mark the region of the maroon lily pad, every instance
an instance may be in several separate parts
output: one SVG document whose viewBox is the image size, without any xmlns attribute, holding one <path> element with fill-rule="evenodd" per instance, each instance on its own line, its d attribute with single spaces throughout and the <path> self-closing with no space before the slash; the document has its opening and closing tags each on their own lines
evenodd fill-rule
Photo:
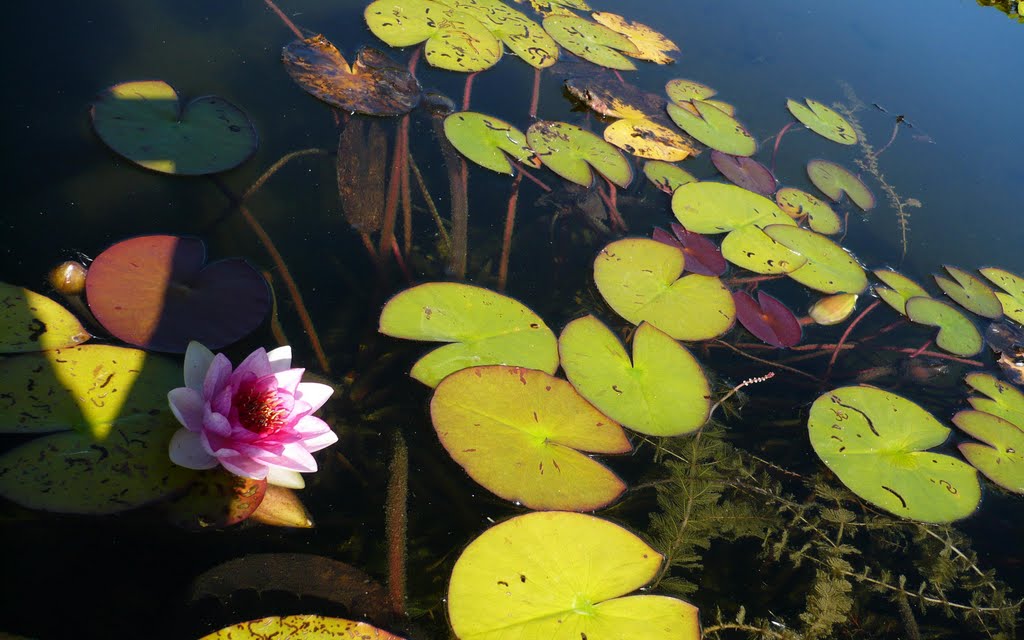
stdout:
<svg viewBox="0 0 1024 640">
<path fill-rule="evenodd" d="M 762 291 L 758 291 L 758 300 L 756 301 L 746 292 L 739 291 L 733 293 L 737 316 L 741 324 L 755 336 L 768 344 L 782 348 L 787 348 L 798 344 L 802 336 L 802 329 L 798 319 L 782 302 Z"/>
<path fill-rule="evenodd" d="M 651 238 L 657 241 L 675 247 L 683 251 L 685 255 L 685 270 L 696 274 L 712 276 L 720 276 L 725 272 L 727 264 L 718 246 L 713 242 L 703 235 L 686 230 L 683 226 L 676 223 L 671 223 L 672 234 L 660 228 L 655 228 Z"/>
<path fill-rule="evenodd" d="M 166 503 L 167 516 L 172 523 L 186 529 L 196 530 L 208 528 L 223 528 L 240 522 L 250 517 L 261 503 L 267 490 L 267 483 L 266 479 L 258 480 L 233 475 L 222 468 L 218 467 L 214 469 L 198 472 L 197 477 L 185 493 Z"/>
<path fill-rule="evenodd" d="M 751 158 L 731 155 L 713 149 L 711 159 L 716 168 L 730 181 L 744 189 L 766 196 L 770 196 L 775 193 L 777 184 L 776 179 L 770 170 L 762 164 Z"/>
<path fill-rule="evenodd" d="M 198 341 L 211 349 L 219 349 L 246 336 L 260 325 L 271 308 L 271 297 L 268 285 L 262 275 L 242 258 L 225 259 L 205 266 L 205 247 L 200 239 L 160 235 L 133 238 L 113 245 L 94 259 L 87 276 L 86 289 L 89 306 L 95 317 L 111 334 L 130 344 L 156 351 L 184 353 L 190 340 Z"/>
</svg>

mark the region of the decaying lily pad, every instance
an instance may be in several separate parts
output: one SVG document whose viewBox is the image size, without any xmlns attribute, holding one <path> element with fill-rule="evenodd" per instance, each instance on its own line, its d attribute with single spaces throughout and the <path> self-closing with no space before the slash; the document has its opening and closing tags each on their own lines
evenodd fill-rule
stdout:
<svg viewBox="0 0 1024 640">
<path fill-rule="evenodd" d="M 613 183 L 625 189 L 632 180 L 632 166 L 617 148 L 593 134 L 577 126 L 562 122 L 538 121 L 529 127 L 526 136 L 529 144 L 545 166 L 564 178 L 588 188 L 593 182 L 592 167 Z"/>
<path fill-rule="evenodd" d="M 283 638 L 287 637 L 330 640 L 404 640 L 397 636 L 364 622 L 317 615 L 291 615 L 282 617 L 276 616 L 247 621 L 226 627 L 205 636 L 200 640 L 260 640 L 266 638 Z"/>
<path fill-rule="evenodd" d="M 809 230 L 787 225 L 771 225 L 764 228 L 764 232 L 770 237 L 801 256 L 806 260 L 806 264 L 788 273 L 789 277 L 815 290 L 830 294 L 843 292 L 859 295 L 867 286 L 867 277 L 862 267 L 847 251 L 824 236 Z"/>
<path fill-rule="evenodd" d="M 831 235 L 839 232 L 842 228 L 842 221 L 829 205 L 813 195 L 799 189 L 787 187 L 779 190 L 775 195 L 776 202 L 782 210 L 795 219 L 806 216 L 808 224 L 813 231 L 826 235 Z"/>
<path fill-rule="evenodd" d="M 50 298 L 21 287 L 0 282 L 0 353 L 18 353 L 66 348 L 75 346 L 87 341 L 91 337 L 74 314 Z"/>
<path fill-rule="evenodd" d="M 605 140 L 630 154 L 641 158 L 671 162 L 681 161 L 696 153 L 695 147 L 675 130 L 652 120 L 640 119 L 622 119 L 613 123 L 606 128 L 603 135 Z"/>
<path fill-rule="evenodd" d="M 525 134 L 514 126 L 498 118 L 475 112 L 456 112 L 446 117 L 444 121 L 445 135 L 455 148 L 473 162 L 491 170 L 509 175 L 515 171 L 507 156 L 511 156 L 519 162 L 539 165 L 532 150 L 527 143 Z"/>
<path fill-rule="evenodd" d="M 937 285 L 954 301 L 969 311 L 983 317 L 996 319 L 1002 316 L 1003 312 L 1001 304 L 995 293 L 979 279 L 964 270 L 948 265 L 944 269 L 953 279 L 938 275 L 933 276 Z"/>
<path fill-rule="evenodd" d="M 653 160 L 644 163 L 643 168 L 644 175 L 657 187 L 662 191 L 670 194 L 674 192 L 676 188 L 684 184 L 698 181 L 693 175 L 680 167 L 669 162 Z"/>
<path fill-rule="evenodd" d="M 606 12 L 594 12 L 590 15 L 596 22 L 618 33 L 625 35 L 636 46 L 637 52 L 623 51 L 628 56 L 661 64 L 668 64 L 675 61 L 668 53 L 680 51 L 678 46 L 662 34 L 648 26 L 637 22 L 630 21 L 617 14 Z"/>
<path fill-rule="evenodd" d="M 380 51 L 370 48 L 361 48 L 351 66 L 334 45 L 323 36 L 318 34 L 289 44 L 282 49 L 282 60 L 288 73 L 297 84 L 313 96 L 333 106 L 348 112 L 384 116 L 399 115 L 409 112 L 420 103 L 421 89 L 414 75 Z"/>
<path fill-rule="evenodd" d="M 970 463 L 994 483 L 1014 493 L 1024 494 L 1024 431 L 1021 426 L 991 414 L 974 410 L 960 411 L 951 420 L 961 429 L 984 444 L 973 442 L 962 443 L 958 445 L 959 450 Z"/>
<path fill-rule="evenodd" d="M 559 56 L 558 46 L 541 25 L 499 0 L 441 0 L 442 3 L 472 16 L 478 20 L 491 32 L 493 36 L 502 42 L 516 55 L 533 67 L 539 69 L 548 67 L 556 63 Z"/>
<path fill-rule="evenodd" d="M 170 522 L 185 529 L 198 530 L 209 528 L 224 528 L 243 521 L 251 516 L 263 499 L 268 487 L 266 479 L 256 480 L 234 475 L 219 466 L 213 469 L 195 472 L 195 477 L 184 493 L 169 501 L 164 507 Z"/>
<path fill-rule="evenodd" d="M 666 100 L 657 94 L 645 91 L 630 83 L 624 83 L 615 78 L 603 74 L 567 78 L 564 83 L 565 90 L 574 98 L 600 115 L 614 118 L 637 119 L 659 119 L 666 124 L 668 120 L 664 113 Z"/>
<path fill-rule="evenodd" d="M 1015 325 L 1005 322 L 992 322 L 985 331 L 985 341 L 998 357 L 997 363 L 1007 379 L 1017 385 L 1024 385 L 1024 330 Z"/>
<path fill-rule="evenodd" d="M 206 175 L 225 171 L 240 165 L 254 153 L 258 145 L 258 137 L 250 120 L 238 107 L 217 96 L 202 96 L 182 105 L 177 92 L 164 81 L 137 81 L 115 85 L 103 91 L 92 104 L 91 113 L 94 130 L 104 143 L 120 155 L 141 166 L 157 172 L 180 175 Z"/>
<path fill-rule="evenodd" d="M 667 106 L 667 112 L 676 125 L 707 146 L 725 153 L 737 156 L 751 156 L 757 151 L 757 142 L 741 123 L 717 106 L 702 100 L 696 100 L 691 103 L 695 113 L 689 108 L 671 102 Z"/>
<path fill-rule="evenodd" d="M 677 223 L 670 223 L 671 233 L 659 228 L 655 228 L 652 234 L 652 239 L 665 244 L 679 248 L 685 254 L 685 269 L 692 273 L 711 276 L 720 276 L 725 272 L 727 265 L 726 261 L 718 247 L 703 235 L 689 231 Z"/>
<path fill-rule="evenodd" d="M 791 99 L 787 100 L 787 108 L 800 122 L 816 133 L 832 141 L 847 145 L 855 144 L 858 138 L 855 130 L 842 116 L 823 104 L 807 97 L 805 105 Z"/>
<path fill-rule="evenodd" d="M 1019 276 L 1004 269 L 991 267 L 978 270 L 982 275 L 1002 290 L 995 293 L 1001 304 L 1003 312 L 1006 316 L 1020 324 L 1024 324 L 1024 279 Z"/>
<path fill-rule="evenodd" d="M 620 70 L 635 70 L 635 65 L 623 53 L 639 53 L 638 49 L 630 39 L 604 26 L 573 15 L 550 15 L 544 19 L 544 28 L 558 44 L 574 54 L 597 65 Z"/>
<path fill-rule="evenodd" d="M 378 232 L 383 225 L 386 196 L 387 139 L 383 129 L 376 121 L 367 122 L 367 118 L 351 117 L 345 125 L 338 142 L 336 161 L 336 173 L 339 198 L 346 221 L 359 232 L 368 234 Z"/>
<path fill-rule="evenodd" d="M 189 342 L 195 340 L 214 350 L 228 345 L 246 336 L 262 323 L 271 307 L 269 287 L 263 276 L 242 258 L 224 259 L 205 266 L 205 248 L 201 239 L 161 235 L 132 238 L 115 244 L 96 257 L 89 270 L 86 284 L 89 306 L 98 321 L 111 333 L 127 343 L 157 351 L 184 353 Z"/>
<path fill-rule="evenodd" d="M 716 168 L 731 182 L 740 187 L 761 195 L 770 196 L 776 191 L 776 178 L 769 169 L 762 164 L 748 157 L 730 155 L 714 149 L 711 154 L 711 159 Z"/>
<path fill-rule="evenodd" d="M 798 344 L 802 336 L 802 329 L 799 321 L 790 309 L 777 299 L 762 291 L 758 291 L 758 298 L 756 302 L 751 295 L 743 291 L 733 292 L 737 318 L 744 327 L 759 339 L 773 346 L 787 348 Z"/>
<path fill-rule="evenodd" d="M 906 301 L 906 315 L 913 322 L 937 327 L 936 344 L 941 348 L 956 355 L 967 357 L 975 355 L 983 349 L 984 343 L 980 333 L 971 320 L 959 309 L 945 302 L 931 298 L 915 297 Z"/>
<path fill-rule="evenodd" d="M 877 295 L 899 313 L 906 315 L 906 301 L 915 297 L 930 297 L 927 291 L 911 279 L 895 271 L 888 269 L 877 269 L 872 273 L 887 286 L 874 285 L 873 290 Z"/>
<path fill-rule="evenodd" d="M 815 186 L 832 200 L 838 203 L 842 198 L 844 193 L 859 207 L 863 210 L 872 209 L 875 205 L 875 198 L 865 184 L 855 175 L 840 165 L 827 161 L 818 159 L 809 161 L 807 168 L 807 172 L 810 179 Z"/>
</svg>

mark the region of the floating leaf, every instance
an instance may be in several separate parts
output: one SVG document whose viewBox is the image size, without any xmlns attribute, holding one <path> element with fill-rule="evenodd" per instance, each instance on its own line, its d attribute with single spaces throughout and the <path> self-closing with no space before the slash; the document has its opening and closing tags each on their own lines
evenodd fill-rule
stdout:
<svg viewBox="0 0 1024 640">
<path fill-rule="evenodd" d="M 181 175 L 204 175 L 226 171 L 240 165 L 254 153 L 258 145 L 257 134 L 247 116 L 236 106 L 217 96 L 202 96 L 182 105 L 175 90 L 164 81 L 139 81 L 119 84 L 104 90 L 92 104 L 91 113 L 94 130 L 104 143 L 120 155 L 137 164 L 157 172 Z"/>
<path fill-rule="evenodd" d="M 1024 330 L 1007 322 L 992 322 L 985 331 L 985 341 L 998 357 L 997 364 L 1009 381 L 1019 385 L 1024 385 Z"/>
<path fill-rule="evenodd" d="M 842 223 L 840 218 L 829 205 L 811 194 L 798 189 L 788 187 L 779 190 L 775 195 L 776 202 L 783 211 L 795 219 L 807 216 L 808 224 L 813 231 L 826 235 L 831 235 L 839 232 L 842 228 Z"/>
<path fill-rule="evenodd" d="M 357 231 L 368 234 L 378 232 L 383 225 L 386 195 L 387 138 L 382 128 L 375 120 L 367 123 L 365 118 L 351 117 L 339 137 L 336 159 L 336 172 L 339 197 L 346 220 Z"/>
<path fill-rule="evenodd" d="M 651 160 L 643 164 L 643 171 L 646 177 L 658 188 L 662 191 L 671 194 L 681 185 L 691 182 L 696 182 L 697 180 L 693 175 L 676 165 L 663 161 Z"/>
<path fill-rule="evenodd" d="M 310 514 L 301 500 L 293 489 L 281 486 L 269 485 L 265 496 L 251 516 L 254 521 L 265 525 L 292 528 L 313 528 L 313 523 Z"/>
<path fill-rule="evenodd" d="M 1003 290 L 995 293 L 1000 302 L 1005 315 L 1019 324 L 1024 324 L 1024 278 L 1003 269 L 990 267 L 979 269 L 980 273 L 991 282 Z"/>
<path fill-rule="evenodd" d="M 661 64 L 668 64 L 675 61 L 668 53 L 679 50 L 678 46 L 662 34 L 648 26 L 637 22 L 630 21 L 617 14 L 606 12 L 595 12 L 590 15 L 596 22 L 618 33 L 625 35 L 636 46 L 636 52 L 623 51 L 628 56 Z"/>
<path fill-rule="evenodd" d="M 672 436 L 693 432 L 706 422 L 710 408 L 710 388 L 699 363 L 683 346 L 651 325 L 642 322 L 633 336 L 632 361 L 617 337 L 602 323 L 591 315 L 570 322 L 559 337 L 560 360 L 567 377 L 580 394 L 606 415 L 632 430 L 655 436 Z"/>
<path fill-rule="evenodd" d="M 964 357 L 968 357 L 979 353 L 985 345 L 981 335 L 971 320 L 958 309 L 945 302 L 931 298 L 917 297 L 909 299 L 906 303 L 906 315 L 912 322 L 938 327 L 939 330 L 935 340 L 939 347 L 951 353 Z"/>
<path fill-rule="evenodd" d="M 678 248 L 685 254 L 685 270 L 701 275 L 720 276 L 725 272 L 727 265 L 725 259 L 717 246 L 703 235 L 689 231 L 677 223 L 670 223 L 671 233 L 667 232 L 660 228 L 655 228 L 651 238 L 657 241 Z"/>
<path fill-rule="evenodd" d="M 205 248 L 201 239 L 159 235 L 133 238 L 115 244 L 96 257 L 89 269 L 87 280 L 87 296 L 90 308 L 98 321 L 112 334 L 128 343 L 157 351 L 183 353 L 190 341 L 197 341 L 212 349 L 224 347 L 248 335 L 262 323 L 271 307 L 271 298 L 267 282 L 259 272 L 241 258 L 224 259 L 205 266 Z"/>
<path fill-rule="evenodd" d="M 50 298 L 17 286 L 0 282 L 0 353 L 19 353 L 72 347 L 87 341 L 90 336 L 75 315 Z"/>
<path fill-rule="evenodd" d="M 930 297 L 926 290 L 909 278 L 897 272 L 887 269 L 877 269 L 872 273 L 890 288 L 877 285 L 873 287 L 874 292 L 888 304 L 902 315 L 906 315 L 905 305 L 907 300 L 916 297 Z"/>
<path fill-rule="evenodd" d="M 807 166 L 807 173 L 812 183 L 821 191 L 836 203 L 840 201 L 844 193 L 859 207 L 863 210 L 872 209 L 875 205 L 875 198 L 865 184 L 856 176 L 840 165 L 823 160 L 810 160 Z"/>
<path fill-rule="evenodd" d="M 394 47 L 405 47 L 425 42 L 425 58 L 432 66 L 453 71 L 470 72 L 481 71 L 494 65 L 501 59 L 502 45 L 491 33 L 485 25 L 471 15 L 431 0 L 376 0 L 364 9 L 364 17 L 371 31 L 384 42 Z"/>
<path fill-rule="evenodd" d="M 806 258 L 792 251 L 770 237 L 757 225 L 749 224 L 731 231 L 722 242 L 721 251 L 726 260 L 739 267 L 761 274 L 789 274 L 807 263 Z"/>
<path fill-rule="evenodd" d="M 731 182 L 744 189 L 766 196 L 771 196 L 776 191 L 776 179 L 770 170 L 760 163 L 748 157 L 730 155 L 713 149 L 711 159 L 716 168 Z"/>
<path fill-rule="evenodd" d="M 706 100 L 717 94 L 716 90 L 708 86 L 698 82 L 684 79 L 674 79 L 667 82 L 665 88 L 667 94 L 670 100 L 680 106 L 684 106 L 684 104 L 699 100 Z"/>
<path fill-rule="evenodd" d="M 796 225 L 792 219 L 783 213 L 775 203 L 765 197 L 734 185 L 711 181 L 701 181 L 683 185 L 675 190 L 672 199 L 672 210 L 679 222 L 690 231 L 705 234 L 714 234 L 732 231 L 750 225 L 761 227 L 776 224 Z"/>
<path fill-rule="evenodd" d="M 812 405 L 808 422 L 811 443 L 816 453 L 847 487 L 866 500 L 896 515 L 926 522 L 948 522 L 962 518 L 973 512 L 980 500 L 980 486 L 974 469 L 958 459 L 926 451 L 945 442 L 950 431 L 919 406 L 897 395 L 872 387 L 861 385 L 840 388 L 822 395 Z"/>
<path fill-rule="evenodd" d="M 858 295 L 849 293 L 840 293 L 821 298 L 810 307 L 808 314 L 817 325 L 830 326 L 843 322 L 852 314 L 856 307 Z"/>
<path fill-rule="evenodd" d="M 475 481 L 502 498 L 522 504 L 531 509 L 557 509 L 586 511 L 602 508 L 617 498 L 627 487 L 612 471 L 581 452 L 606 453 L 626 453 L 631 447 L 621 427 L 584 400 L 569 383 L 541 371 L 497 365 L 463 369 L 447 377 L 437 386 L 430 405 L 433 424 L 444 447 Z"/>
<path fill-rule="evenodd" d="M 764 232 L 770 237 L 806 259 L 807 263 L 787 275 L 793 279 L 811 288 L 824 293 L 837 293 L 841 292 L 857 294 L 863 291 L 867 286 L 867 278 L 863 269 L 852 256 L 841 247 L 825 237 L 812 231 L 793 226 L 781 225 L 771 225 L 764 228 Z"/>
<path fill-rule="evenodd" d="M 167 392 L 181 383 L 181 367 L 170 361 L 138 350 L 108 345 L 88 344 L 79 347 L 22 355 L 0 361 L 0 426 L 2 433 L 44 433 L 56 431 L 76 430 L 99 441 L 107 440 L 114 424 L 147 421 L 153 413 L 167 410 Z"/>
<path fill-rule="evenodd" d="M 994 483 L 1014 493 L 1024 494 L 1024 431 L 1014 424 L 994 415 L 978 411 L 960 411 L 951 420 L 966 433 L 986 444 L 971 442 L 959 444 L 958 449 L 970 463 Z"/>
<path fill-rule="evenodd" d="M 428 353 L 415 364 L 410 374 L 414 378 L 432 387 L 452 372 L 476 365 L 497 364 L 516 365 L 554 373 L 558 366 L 557 339 L 541 318 L 520 302 L 483 288 L 457 283 L 436 282 L 419 285 L 399 293 L 386 304 L 381 313 L 379 327 L 381 333 L 400 338 L 451 343 Z"/>
<path fill-rule="evenodd" d="M 351 66 L 334 45 L 322 35 L 318 34 L 307 38 L 293 41 L 282 49 L 282 58 L 286 71 L 299 86 L 315 97 L 346 112 L 383 116 L 401 115 L 410 111 L 419 104 L 421 97 L 420 85 L 413 74 L 381 52 L 372 48 L 361 48 Z"/>
<path fill-rule="evenodd" d="M 589 187 L 593 182 L 592 167 L 616 185 L 626 188 L 632 180 L 632 167 L 622 153 L 612 145 L 593 134 L 577 126 L 562 122 L 539 121 L 531 125 L 526 134 L 528 143 L 546 166 L 557 174 L 584 187 Z"/>
<path fill-rule="evenodd" d="M 858 140 L 856 132 L 852 126 L 840 115 L 825 105 L 807 97 L 805 105 L 791 99 L 787 100 L 787 107 L 794 117 L 814 132 L 832 141 L 847 145 L 855 144 Z"/>
<path fill-rule="evenodd" d="M 540 69 L 554 65 L 558 58 L 559 52 L 557 44 L 539 24 L 499 0 L 440 0 L 445 4 L 470 15 L 477 19 L 490 31 L 493 36 L 502 42 L 516 55 L 535 68 Z"/>
<path fill-rule="evenodd" d="M 685 260 L 681 251 L 656 241 L 637 238 L 628 238 L 608 244 L 599 254 L 594 263 L 594 275 L 596 284 L 603 297 L 618 314 L 635 325 L 647 321 L 676 340 L 704 340 L 720 335 L 730 328 L 736 314 L 731 294 L 718 278 L 694 274 L 681 277 Z"/>
<path fill-rule="evenodd" d="M 544 19 L 543 27 L 557 43 L 572 53 L 597 65 L 620 70 L 635 70 L 635 65 L 622 53 L 638 53 L 638 49 L 629 38 L 603 26 L 574 15 L 550 15 Z"/>
<path fill-rule="evenodd" d="M 603 75 L 589 75 L 581 77 L 572 77 L 565 80 L 564 87 L 574 98 L 599 114 L 613 118 L 660 120 L 668 124 L 668 118 L 664 113 L 666 102 L 664 98 L 656 94 L 642 90 L 632 84 L 622 82 L 617 79 Z"/>
<path fill-rule="evenodd" d="M 938 275 L 933 276 L 937 285 L 954 301 L 969 311 L 986 318 L 995 319 L 1002 316 L 1003 312 L 1001 304 L 995 293 L 979 279 L 964 270 L 951 266 L 944 266 L 945 269 L 954 280 Z"/>
<path fill-rule="evenodd" d="M 403 639 L 364 622 L 316 615 L 292 615 L 282 617 L 274 616 L 240 623 L 226 627 L 205 636 L 200 640 L 263 640 L 269 638 L 302 638 L 310 640 L 401 640 Z"/>
<path fill-rule="evenodd" d="M 603 135 L 606 141 L 633 155 L 641 158 L 671 162 L 680 161 L 696 153 L 694 146 L 673 129 L 651 120 L 641 119 L 622 119 L 613 123 L 606 128 Z"/>
<path fill-rule="evenodd" d="M 756 141 L 740 122 L 717 106 L 701 100 L 697 100 L 692 103 L 697 113 L 673 103 L 667 104 L 667 111 L 672 120 L 686 132 L 707 146 L 722 152 L 738 156 L 751 156 L 758 150 Z"/>
<path fill-rule="evenodd" d="M 264 498 L 268 487 L 266 479 L 256 480 L 234 475 L 219 466 L 213 469 L 195 472 L 195 478 L 184 493 L 168 502 L 166 506 L 169 520 L 174 524 L 186 529 L 197 530 L 208 528 L 222 528 L 236 524 L 250 517 Z"/>
<path fill-rule="evenodd" d="M 999 417 L 1015 425 L 1019 428 L 1024 429 L 1024 392 L 1005 382 L 989 374 L 978 372 L 967 374 L 965 380 L 969 386 L 985 395 L 986 397 L 973 396 L 967 399 L 973 408 Z"/>
<path fill-rule="evenodd" d="M 617 525 L 588 515 L 556 512 L 522 514 L 488 529 L 465 549 L 453 568 L 448 595 L 448 615 L 455 635 L 462 640 L 497 640 L 504 637 L 525 640 L 588 638 L 592 639 L 697 640 L 700 636 L 697 608 L 683 601 L 655 594 L 623 597 L 653 579 L 664 558 L 636 536 Z"/>
<path fill-rule="evenodd" d="M 751 295 L 742 291 L 732 293 L 736 309 L 736 315 L 741 324 L 757 338 L 773 346 L 787 348 L 797 345 L 802 337 L 802 329 L 799 321 L 790 309 L 777 299 L 759 290 L 757 302 Z"/>
<path fill-rule="evenodd" d="M 527 143 L 525 134 L 514 126 L 498 118 L 475 112 L 457 112 L 446 117 L 444 121 L 445 135 L 455 148 L 473 162 L 497 172 L 510 175 L 515 171 L 505 154 L 509 155 L 519 162 L 532 164 L 536 162 L 533 152 Z"/>
</svg>

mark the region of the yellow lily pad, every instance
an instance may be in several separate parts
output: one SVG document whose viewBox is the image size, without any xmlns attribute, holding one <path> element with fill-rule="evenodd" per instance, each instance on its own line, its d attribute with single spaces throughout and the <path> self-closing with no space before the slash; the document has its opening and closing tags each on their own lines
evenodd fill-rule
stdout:
<svg viewBox="0 0 1024 640">
<path fill-rule="evenodd" d="M 606 141 L 631 154 L 641 158 L 671 162 L 681 161 L 694 154 L 696 150 L 693 145 L 673 129 L 648 119 L 622 119 L 613 123 L 606 128 L 603 135 Z"/>
<path fill-rule="evenodd" d="M 789 277 L 811 288 L 824 293 L 845 293 L 860 294 L 868 285 L 866 274 L 858 262 L 843 248 L 822 235 L 809 230 L 787 225 L 771 225 L 764 228 L 764 232 L 770 237 L 806 259 L 806 264 L 789 273 Z"/>
<path fill-rule="evenodd" d="M 833 235 L 842 230 L 842 221 L 832 208 L 827 204 L 813 195 L 799 189 L 787 187 L 775 192 L 775 199 L 781 210 L 795 219 L 807 216 L 808 224 L 813 231 L 826 235 Z"/>
<path fill-rule="evenodd" d="M 858 294 L 840 293 L 822 298 L 813 304 L 810 308 L 808 314 L 817 325 L 829 326 L 838 324 L 846 320 L 855 311 Z"/>
<path fill-rule="evenodd" d="M 702 100 L 706 100 L 717 94 L 716 90 L 702 83 L 685 79 L 674 79 L 667 82 L 665 88 L 667 94 L 671 101 L 680 106 L 693 101 Z"/>
<path fill-rule="evenodd" d="M 577 126 L 562 122 L 537 121 L 527 131 L 527 141 L 544 165 L 562 177 L 588 188 L 593 182 L 592 167 L 616 185 L 626 188 L 632 180 L 632 168 L 629 162 L 617 148 L 588 131 Z"/>
<path fill-rule="evenodd" d="M 668 162 L 656 160 L 651 160 L 643 164 L 643 173 L 654 185 L 662 191 L 671 194 L 681 185 L 698 181 L 693 175 L 676 165 Z"/>
<path fill-rule="evenodd" d="M 637 52 L 623 52 L 628 56 L 661 64 L 668 64 L 675 61 L 668 53 L 679 50 L 678 46 L 662 34 L 648 26 L 637 22 L 630 21 L 617 14 L 606 12 L 595 12 L 590 15 L 596 22 L 618 33 L 625 35 L 636 46 Z"/>
<path fill-rule="evenodd" d="M 289 616 L 274 616 L 243 622 L 223 628 L 205 636 L 200 640 L 263 640 L 269 638 L 301 638 L 305 640 L 403 640 L 398 636 L 386 632 L 367 623 L 317 615 L 291 615 Z"/>
<path fill-rule="evenodd" d="M 913 322 L 937 327 L 936 344 L 941 348 L 958 356 L 967 357 L 978 354 L 984 348 L 984 340 L 972 321 L 961 311 L 948 303 L 931 298 L 915 297 L 906 302 L 907 317 Z"/>
<path fill-rule="evenodd" d="M 906 315 L 906 301 L 915 297 L 931 297 L 925 289 L 909 278 L 895 271 L 888 269 L 878 269 L 873 271 L 874 275 L 884 283 L 887 287 L 876 285 L 872 288 L 876 294 L 900 314 Z"/>
<path fill-rule="evenodd" d="M 827 161 L 818 159 L 809 161 L 807 168 L 807 172 L 810 179 L 815 186 L 832 200 L 838 203 L 842 198 L 844 193 L 859 207 L 863 210 L 869 210 L 875 206 L 875 198 L 865 184 L 855 175 L 840 165 Z"/>
<path fill-rule="evenodd" d="M 620 70 L 635 70 L 635 66 L 623 53 L 637 53 L 638 49 L 629 38 L 604 26 L 573 15 L 549 15 L 543 22 L 544 28 L 557 43 L 572 53 L 597 65 Z"/>
<path fill-rule="evenodd" d="M 787 100 L 787 107 L 794 117 L 814 132 L 832 141 L 847 145 L 854 145 L 858 140 L 856 131 L 842 116 L 823 104 L 807 97 L 805 105 L 791 99 Z"/>
<path fill-rule="evenodd" d="M 933 276 L 938 286 L 954 301 L 966 309 L 980 316 L 992 319 L 1000 318 L 1003 314 L 1001 303 L 994 292 L 979 279 L 964 270 L 951 266 L 944 266 L 945 270 L 952 276 L 953 280 L 939 275 Z"/>
<path fill-rule="evenodd" d="M 87 341 L 91 337 L 74 314 L 52 299 L 24 288 L 0 282 L 0 353 L 20 353 L 73 347 Z"/>
<path fill-rule="evenodd" d="M 1024 279 L 1019 276 L 1004 269 L 990 267 L 979 269 L 980 273 L 986 278 L 1001 289 L 996 295 L 1002 307 L 1003 313 L 1008 317 L 1020 324 L 1024 324 Z"/>
<path fill-rule="evenodd" d="M 697 113 L 696 115 L 688 109 L 673 103 L 667 104 L 667 111 L 672 120 L 682 129 L 699 141 L 716 150 L 736 156 L 751 156 L 757 151 L 757 142 L 741 123 L 718 107 L 702 100 L 696 100 L 692 104 Z"/>
</svg>

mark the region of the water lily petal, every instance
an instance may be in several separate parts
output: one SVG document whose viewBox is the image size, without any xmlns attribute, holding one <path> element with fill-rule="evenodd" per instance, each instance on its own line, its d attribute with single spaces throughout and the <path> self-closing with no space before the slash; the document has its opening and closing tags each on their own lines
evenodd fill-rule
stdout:
<svg viewBox="0 0 1024 640">
<path fill-rule="evenodd" d="M 317 411 L 323 406 L 333 393 L 334 389 L 329 385 L 317 383 L 300 383 L 297 387 L 297 399 L 309 404 L 310 412 Z"/>
<path fill-rule="evenodd" d="M 272 373 L 278 373 L 286 370 L 290 368 L 292 354 L 291 347 L 286 345 L 281 347 L 276 348 L 267 353 L 268 360 L 271 368 Z"/>
<path fill-rule="evenodd" d="M 303 439 L 302 444 L 308 451 L 315 452 L 333 444 L 338 441 L 338 436 L 332 431 L 328 425 L 318 418 L 310 416 L 304 419 L 302 422 L 315 421 L 322 425 L 322 431 L 319 426 L 311 427 L 311 432 L 309 436 Z M 318 431 L 312 431 L 314 427 Z"/>
<path fill-rule="evenodd" d="M 239 453 L 236 447 L 236 442 L 220 436 L 208 430 L 204 430 L 200 435 L 202 444 L 205 451 L 209 454 L 219 458 L 237 456 Z"/>
<path fill-rule="evenodd" d="M 232 426 L 228 418 L 222 414 L 207 409 L 203 415 L 202 424 L 208 430 L 220 436 L 227 437 L 231 435 L 232 431 Z"/>
<path fill-rule="evenodd" d="M 201 393 L 207 373 L 214 359 L 214 354 L 207 348 L 199 342 L 191 341 L 188 346 L 185 354 L 184 377 L 185 386 Z"/>
<path fill-rule="evenodd" d="M 208 399 L 213 397 L 223 389 L 231 374 L 231 364 L 227 357 L 222 354 L 217 354 L 211 362 L 202 386 L 202 391 L 203 397 Z"/>
<path fill-rule="evenodd" d="M 278 388 L 286 390 L 289 394 L 294 394 L 305 370 L 303 369 L 289 369 L 284 371 L 273 374 L 273 378 L 276 380 L 276 384 Z"/>
<path fill-rule="evenodd" d="M 168 402 L 172 412 L 178 421 L 191 432 L 198 432 L 202 430 L 204 413 L 204 401 L 199 391 L 188 387 L 179 387 L 171 390 L 168 394 Z"/>
<path fill-rule="evenodd" d="M 284 445 L 284 449 L 280 455 L 274 455 L 269 452 L 264 452 L 254 458 L 259 461 L 271 465 L 302 472 L 312 472 L 317 470 L 317 463 L 309 451 L 300 443 L 290 443 Z"/>
<path fill-rule="evenodd" d="M 268 469 L 266 465 L 245 456 L 229 456 L 219 458 L 219 461 L 224 468 L 233 474 L 254 479 L 263 479 L 267 477 Z"/>
<path fill-rule="evenodd" d="M 268 359 L 268 355 L 265 349 L 259 348 L 249 355 L 235 370 L 233 377 L 234 381 L 239 381 L 262 378 L 273 373 Z"/>
<path fill-rule="evenodd" d="M 295 471 L 274 466 L 270 466 L 268 469 L 267 479 L 268 483 L 274 485 L 292 489 L 302 489 L 306 486 L 303 476 L 299 473 Z"/>
<path fill-rule="evenodd" d="M 201 435 L 183 428 L 175 432 L 171 439 L 169 446 L 169 456 L 174 463 L 180 466 L 196 470 L 209 469 L 217 466 L 219 462 L 217 458 L 209 454 L 203 447 Z"/>
</svg>

